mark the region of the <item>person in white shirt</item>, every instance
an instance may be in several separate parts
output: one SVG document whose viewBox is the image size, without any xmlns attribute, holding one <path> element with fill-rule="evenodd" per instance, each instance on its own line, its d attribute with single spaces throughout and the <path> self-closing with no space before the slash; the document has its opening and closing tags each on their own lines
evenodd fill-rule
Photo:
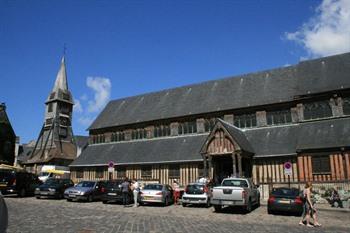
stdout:
<svg viewBox="0 0 350 233">
<path fill-rule="evenodd" d="M 133 193 L 134 201 L 134 207 L 138 207 L 138 196 L 140 189 L 139 184 L 137 180 L 134 180 L 132 184 Z"/>
</svg>

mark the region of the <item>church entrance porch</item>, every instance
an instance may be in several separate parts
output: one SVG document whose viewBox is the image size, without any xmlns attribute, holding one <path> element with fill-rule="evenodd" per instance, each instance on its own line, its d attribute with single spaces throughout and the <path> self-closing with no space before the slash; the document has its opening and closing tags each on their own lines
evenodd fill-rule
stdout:
<svg viewBox="0 0 350 233">
<path fill-rule="evenodd" d="M 202 146 L 201 153 L 203 157 L 205 174 L 216 183 L 220 183 L 222 179 L 230 176 L 237 177 L 252 177 L 252 159 L 253 151 L 249 142 L 242 131 L 236 127 L 220 119 L 217 119 L 215 126 L 207 138 L 204 145 Z"/>
</svg>

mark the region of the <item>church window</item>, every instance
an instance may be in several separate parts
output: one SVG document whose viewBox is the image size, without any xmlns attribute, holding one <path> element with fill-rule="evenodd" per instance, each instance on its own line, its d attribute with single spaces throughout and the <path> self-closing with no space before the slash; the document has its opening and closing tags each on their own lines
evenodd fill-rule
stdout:
<svg viewBox="0 0 350 233">
<path fill-rule="evenodd" d="M 152 166 L 142 166 L 141 169 L 141 177 L 144 178 L 151 178 L 152 176 Z"/>
<path fill-rule="evenodd" d="M 50 99 L 53 99 L 55 96 L 55 92 L 52 92 L 50 95 Z"/>
<path fill-rule="evenodd" d="M 343 111 L 344 115 L 350 115 L 350 97 L 345 97 L 343 100 Z"/>
<path fill-rule="evenodd" d="M 320 101 L 316 102 L 304 103 L 304 119 L 307 120 L 324 118 L 331 117 L 332 115 L 332 111 L 330 105 L 328 101 Z"/>
<path fill-rule="evenodd" d="M 147 138 L 147 131 L 144 129 L 136 129 L 132 130 L 131 134 L 132 140 L 137 140 Z"/>
<path fill-rule="evenodd" d="M 290 109 L 285 109 L 287 110 L 273 111 L 267 111 L 266 113 L 267 121 L 267 125 L 277 125 L 290 123 L 292 122 L 291 113 Z"/>
<path fill-rule="evenodd" d="M 197 133 L 197 125 L 196 121 L 188 121 L 190 122 L 185 122 L 179 123 L 178 127 L 178 131 L 179 135 L 186 134 L 190 134 Z"/>
<path fill-rule="evenodd" d="M 81 169 L 77 170 L 76 171 L 76 178 L 83 178 L 84 176 L 84 171 Z"/>
<path fill-rule="evenodd" d="M 215 123 L 215 119 L 213 118 L 211 119 L 205 119 L 204 128 L 205 132 L 210 132 L 214 127 Z"/>
<path fill-rule="evenodd" d="M 105 169 L 102 167 L 98 167 L 97 169 L 96 167 L 95 174 L 95 178 L 104 178 L 104 173 Z"/>
<path fill-rule="evenodd" d="M 170 136 L 170 126 L 168 125 L 156 125 L 154 128 L 154 135 L 152 136 L 157 137 L 161 137 Z"/>
<path fill-rule="evenodd" d="M 177 164 L 173 164 L 175 165 L 169 165 L 168 175 L 170 179 L 177 178 L 181 177 L 180 176 L 180 166 Z"/>
<path fill-rule="evenodd" d="M 118 178 L 125 178 L 126 176 L 126 168 L 127 167 L 123 166 L 118 167 L 120 166 L 116 167 L 117 175 Z"/>
<path fill-rule="evenodd" d="M 330 164 L 330 159 L 329 155 L 322 155 L 320 156 L 312 156 L 312 170 L 313 174 L 327 173 L 331 173 Z"/>
<path fill-rule="evenodd" d="M 257 123 L 256 116 L 255 112 L 250 114 L 234 115 L 234 125 L 239 128 L 247 128 L 256 127 Z"/>
<path fill-rule="evenodd" d="M 51 103 L 49 103 L 48 108 L 48 112 L 52 112 L 53 110 L 53 104 Z"/>
<path fill-rule="evenodd" d="M 64 100 L 70 100 L 70 98 L 69 94 L 63 93 L 62 92 L 62 96 Z"/>
</svg>

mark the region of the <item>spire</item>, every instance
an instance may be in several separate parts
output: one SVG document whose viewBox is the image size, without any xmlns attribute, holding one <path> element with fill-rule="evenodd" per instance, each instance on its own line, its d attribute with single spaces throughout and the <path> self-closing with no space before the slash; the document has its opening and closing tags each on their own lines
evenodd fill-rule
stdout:
<svg viewBox="0 0 350 233">
<path fill-rule="evenodd" d="M 60 70 L 58 72 L 55 83 L 53 90 L 53 92 L 57 92 L 60 88 L 63 91 L 68 91 L 67 77 L 66 72 L 65 62 L 65 58 L 63 55 L 61 62 Z"/>
</svg>

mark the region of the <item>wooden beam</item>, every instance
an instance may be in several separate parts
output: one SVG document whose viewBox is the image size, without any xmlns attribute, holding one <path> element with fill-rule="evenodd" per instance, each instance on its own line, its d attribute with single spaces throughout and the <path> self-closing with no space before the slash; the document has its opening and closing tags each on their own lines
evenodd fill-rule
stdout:
<svg viewBox="0 0 350 233">
<path fill-rule="evenodd" d="M 344 154 L 345 158 L 345 166 L 346 164 L 345 168 L 346 166 L 347 175 L 347 179 L 350 180 L 350 167 L 349 154 L 347 153 Z"/>
<path fill-rule="evenodd" d="M 305 181 L 304 169 L 303 160 L 303 156 L 299 156 L 298 159 L 299 176 L 299 178 L 300 180 L 298 181 Z"/>
</svg>

